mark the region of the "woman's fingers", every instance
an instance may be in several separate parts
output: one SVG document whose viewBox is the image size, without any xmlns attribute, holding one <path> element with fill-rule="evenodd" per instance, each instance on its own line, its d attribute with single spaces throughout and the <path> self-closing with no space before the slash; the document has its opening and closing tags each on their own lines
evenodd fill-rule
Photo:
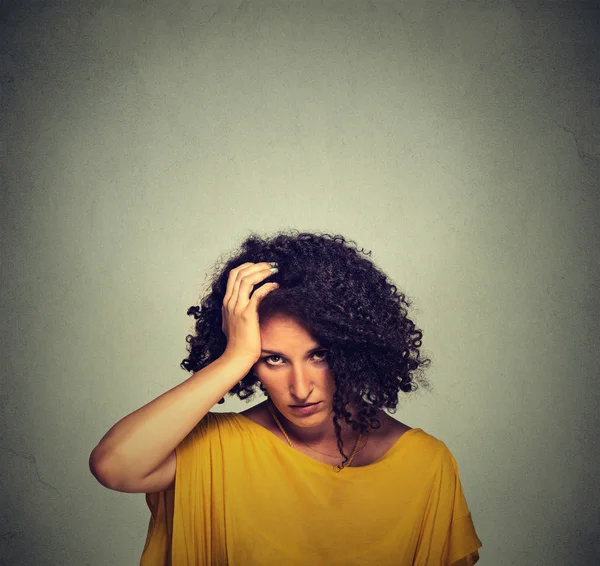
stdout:
<svg viewBox="0 0 600 566">
<path fill-rule="evenodd" d="M 256 311 L 258 304 L 263 297 L 273 290 L 279 287 L 279 284 L 275 282 L 269 282 L 260 287 L 259 289 L 255 290 L 249 302 L 252 306 L 253 310 Z"/>
<path fill-rule="evenodd" d="M 234 312 L 242 313 L 248 305 L 254 286 L 261 281 L 273 274 L 272 268 L 270 264 L 263 262 L 255 266 L 257 270 L 249 268 L 238 274 L 233 293 L 234 298 L 237 294 L 237 300 L 233 307 Z"/>
<path fill-rule="evenodd" d="M 250 264 L 231 270 L 228 281 L 227 300 L 224 298 L 222 310 L 222 316 L 223 320 L 222 329 L 227 339 L 226 352 L 236 357 L 243 357 L 254 361 L 259 358 L 261 342 L 257 308 L 258 301 L 267 293 L 278 286 L 272 283 L 267 283 L 252 293 L 255 285 L 272 274 L 271 265 L 265 262 Z"/>
<path fill-rule="evenodd" d="M 243 269 L 248 266 L 254 265 L 253 263 L 247 262 L 233 269 L 229 273 L 228 278 L 225 295 L 223 301 L 223 305 L 226 307 L 231 299 L 236 281 L 237 276 L 239 272 Z"/>
</svg>

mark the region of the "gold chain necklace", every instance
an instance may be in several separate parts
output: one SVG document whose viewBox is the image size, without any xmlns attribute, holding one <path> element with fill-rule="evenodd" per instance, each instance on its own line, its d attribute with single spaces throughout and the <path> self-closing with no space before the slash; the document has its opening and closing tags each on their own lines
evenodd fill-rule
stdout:
<svg viewBox="0 0 600 566">
<path fill-rule="evenodd" d="M 292 443 L 284 429 L 276 415 L 271 408 L 269 401 L 267 404 L 268 409 L 290 446 L 294 447 Z M 354 457 L 358 451 L 358 447 L 363 434 L 361 431 L 358 438 L 350 457 L 348 461 L 344 467 L 350 466 L 352 462 Z M 303 442 L 300 442 L 312 450 L 323 455 L 333 458 L 333 455 L 323 453 L 313 448 L 309 445 Z"/>
</svg>

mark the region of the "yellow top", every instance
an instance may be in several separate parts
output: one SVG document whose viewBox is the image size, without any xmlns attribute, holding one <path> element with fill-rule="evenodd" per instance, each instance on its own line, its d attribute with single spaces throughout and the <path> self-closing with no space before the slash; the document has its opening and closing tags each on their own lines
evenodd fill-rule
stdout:
<svg viewBox="0 0 600 566">
<path fill-rule="evenodd" d="M 307 566 L 363 565 L 394 566 L 444 566 L 468 564 L 463 558 L 483 546 L 476 533 L 462 489 L 455 459 L 445 444 L 419 428 L 406 431 L 381 459 L 367 466 L 346 468 L 337 472 L 335 467 L 310 458 L 289 445 L 260 425 L 237 413 L 213 413 L 209 412 L 176 448 L 177 464 L 174 490 L 145 494 L 151 517 L 140 566 Z"/>
</svg>

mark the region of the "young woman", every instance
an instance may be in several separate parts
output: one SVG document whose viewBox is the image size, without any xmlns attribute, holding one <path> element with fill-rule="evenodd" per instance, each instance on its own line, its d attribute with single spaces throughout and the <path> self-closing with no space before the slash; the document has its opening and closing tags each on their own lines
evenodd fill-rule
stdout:
<svg viewBox="0 0 600 566">
<path fill-rule="evenodd" d="M 181 367 L 193 373 L 188 379 L 113 425 L 90 455 L 90 470 L 102 485 L 121 492 L 144 493 L 152 515 L 140 566 L 283 565 L 473 566 L 478 560 L 481 546 L 461 486 L 456 462 L 446 444 L 419 428 L 413 428 L 389 416 L 383 409 L 396 410 L 399 392 L 415 392 L 418 383 L 430 387 L 421 370 L 431 361 L 420 357 L 422 333 L 408 317 L 409 301 L 353 242 L 338 236 L 292 231 L 264 239 L 253 233 L 214 275 L 209 293 L 187 312 L 195 317 L 195 334 L 187 337 L 190 352 Z M 228 393 L 247 400 L 260 387 L 268 400 L 240 413 L 209 412 Z"/>
</svg>

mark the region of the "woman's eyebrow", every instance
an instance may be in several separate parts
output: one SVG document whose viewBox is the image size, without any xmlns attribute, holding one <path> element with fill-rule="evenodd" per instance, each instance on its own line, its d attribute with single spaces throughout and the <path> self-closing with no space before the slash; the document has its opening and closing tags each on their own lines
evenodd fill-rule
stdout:
<svg viewBox="0 0 600 566">
<path fill-rule="evenodd" d="M 266 349 L 261 349 L 261 352 L 267 353 L 272 355 L 276 355 L 284 357 L 284 355 L 280 352 L 270 350 Z M 322 349 L 325 349 L 321 346 L 317 346 L 307 351 L 306 354 L 310 354 Z"/>
</svg>

